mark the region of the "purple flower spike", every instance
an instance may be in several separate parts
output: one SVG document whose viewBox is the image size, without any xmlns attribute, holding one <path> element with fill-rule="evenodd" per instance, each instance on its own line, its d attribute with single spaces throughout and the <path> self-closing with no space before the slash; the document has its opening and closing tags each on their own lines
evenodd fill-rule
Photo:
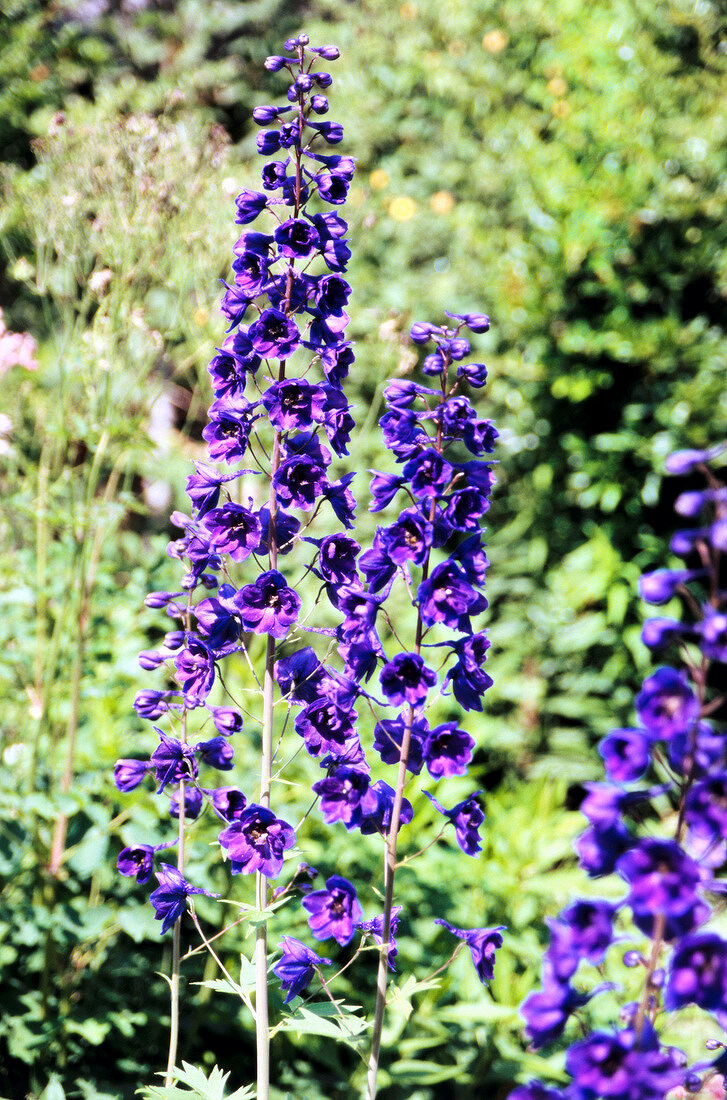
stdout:
<svg viewBox="0 0 727 1100">
<path fill-rule="evenodd" d="M 192 886 L 173 865 L 163 863 L 156 875 L 160 885 L 150 896 L 150 901 L 155 910 L 155 919 L 162 921 L 161 933 L 163 934 L 176 923 L 186 909 L 186 898 L 193 895 L 204 895 L 208 897 L 219 897 L 218 894 L 211 893 L 204 889 Z"/>
<path fill-rule="evenodd" d="M 313 892 L 303 899 L 302 905 L 310 914 L 308 923 L 315 938 L 321 940 L 333 938 L 344 947 L 354 936 L 356 922 L 362 918 L 363 912 L 358 900 L 355 888 L 348 880 L 336 874 L 327 879 L 325 889 Z"/>
<path fill-rule="evenodd" d="M 295 997 L 303 993 L 310 983 L 314 975 L 314 968 L 319 965 L 331 965 L 331 960 L 319 956 L 300 941 L 292 937 L 285 936 L 279 945 L 282 949 L 283 953 L 282 957 L 273 968 L 273 972 L 280 978 L 283 991 L 287 991 L 284 1003 L 288 1003 Z"/>
<path fill-rule="evenodd" d="M 269 809 L 256 804 L 250 804 L 219 836 L 220 843 L 230 856 L 233 873 L 248 873 L 259 872 L 267 878 L 275 878 L 280 873 L 284 860 L 284 852 L 295 845 L 295 834 L 293 828 L 286 822 L 280 819 Z"/>
<path fill-rule="evenodd" d="M 438 918 L 433 923 L 443 926 L 451 933 L 468 944 L 475 969 L 481 982 L 485 984 L 493 979 L 496 951 L 502 946 L 503 940 L 501 932 L 505 930 L 505 926 L 467 930 L 456 928 L 445 920 Z"/>
</svg>

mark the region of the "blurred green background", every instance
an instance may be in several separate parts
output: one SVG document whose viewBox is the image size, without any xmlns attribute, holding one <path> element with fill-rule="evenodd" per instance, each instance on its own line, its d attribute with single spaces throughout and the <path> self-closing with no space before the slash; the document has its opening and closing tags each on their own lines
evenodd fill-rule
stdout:
<svg viewBox="0 0 727 1100">
<path fill-rule="evenodd" d="M 216 304 L 235 238 L 233 195 L 259 180 L 251 109 L 279 98 L 284 81 L 263 69 L 263 58 L 300 29 L 341 48 L 329 100 L 359 167 L 350 197 L 352 318 L 357 360 L 348 391 L 358 417 L 351 469 L 385 463 L 376 427 L 385 380 L 416 365 L 406 335 L 412 320 L 440 320 L 443 309 L 487 311 L 493 330 L 476 341 L 491 375 L 479 408 L 500 426 L 498 485 L 489 521 L 491 676 L 486 712 L 466 722 L 478 745 L 470 780 L 485 792 L 484 854 L 474 862 L 444 841 L 401 878 L 400 980 L 425 977 L 448 948 L 430 922 L 438 914 L 464 926 L 508 925 L 491 990 L 484 991 L 463 955 L 436 988 L 401 997 L 389 1020 L 381 1095 L 386 1100 L 498 1097 L 545 1062 L 525 1052 L 516 1007 L 537 982 L 545 918 L 585 888 L 571 856 L 580 781 L 599 776 L 596 742 L 610 727 L 630 724 L 633 692 L 651 659 L 639 640 L 643 611 L 635 592 L 639 571 L 666 563 L 676 484 L 662 481 L 663 456 L 679 446 L 705 446 L 727 435 L 726 335 L 727 8 L 722 0 L 363 0 L 353 3 L 234 0 L 4 0 L 0 5 L 0 300 L 7 329 L 38 340 L 38 370 L 0 363 L 0 572 L 0 753 L 0 1094 L 7 1098 L 131 1098 L 166 1061 L 167 964 L 144 892 L 115 874 L 115 855 L 126 842 L 167 837 L 151 795 L 118 796 L 109 780 L 114 759 L 153 747 L 131 707 L 135 692 L 150 685 L 135 657 L 160 637 L 164 623 L 141 605 L 147 590 L 177 586 L 165 548 L 191 459 L 204 457 L 201 433 L 210 396 L 206 365 L 224 327 Z M 188 1062 L 229 1069 L 234 1088 L 253 1079 L 254 1044 L 249 1019 L 231 998 L 187 987 L 181 1054 Z M 362 1077 L 356 1054 L 344 1045 L 287 1032 L 275 1041 L 276 1099 L 349 1097 Z M 334 859 L 327 830 L 312 824 L 306 859 L 365 883 L 377 882 L 377 846 L 336 830 Z M 189 877 L 227 889 L 203 821 Z M 349 1000 L 373 1003 L 373 961 L 343 985 Z M 190 983 L 215 974 L 199 955 L 186 966 Z M 255 744 L 239 751 L 240 772 L 254 771 Z M 437 793 L 448 804 L 464 796 L 454 782 Z M 216 906 L 199 906 L 213 929 L 222 918 Z M 556 1079 L 563 1061 L 556 1050 L 545 1067 Z M 251 945 L 229 938 L 228 960 Z"/>
</svg>

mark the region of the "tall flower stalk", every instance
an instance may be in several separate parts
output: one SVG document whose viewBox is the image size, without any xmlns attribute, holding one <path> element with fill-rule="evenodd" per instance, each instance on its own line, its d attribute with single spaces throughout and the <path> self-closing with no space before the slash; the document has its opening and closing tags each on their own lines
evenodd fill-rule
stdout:
<svg viewBox="0 0 727 1100">
<path fill-rule="evenodd" d="M 134 704 L 139 715 L 152 721 L 167 719 L 169 733 L 155 726 L 160 742 L 148 760 L 119 760 L 114 773 L 119 790 L 131 790 L 153 771 L 159 794 L 169 796 L 171 816 L 178 818 L 178 863 L 161 865 L 151 900 L 164 931 L 173 928 L 172 1021 L 167 1083 L 172 1081 L 177 1054 L 181 920 L 190 896 L 207 892 L 184 878 L 186 824 L 206 811 L 222 823 L 219 841 L 233 874 L 255 874 L 257 1097 L 262 1100 L 269 1094 L 268 956 L 267 925 L 270 880 L 277 878 L 296 831 L 270 809 L 278 646 L 302 625 L 302 600 L 281 570 L 281 557 L 309 548 L 307 531 L 325 504 L 344 527 L 352 527 L 354 506 L 347 479 L 331 480 L 332 453 L 345 455 L 353 422 L 341 385 L 354 358 L 345 334 L 350 287 L 343 277 L 349 257 L 345 220 L 334 210 L 344 203 L 354 168 L 352 158 L 321 151 L 343 139 L 340 124 L 323 120 L 331 78 L 318 64 L 339 57 L 334 46 L 310 47 L 307 34 L 285 41 L 286 55 L 267 58 L 266 68 L 292 78 L 284 106 L 260 106 L 252 113 L 259 126 L 258 151 L 268 159 L 262 169 L 262 191 L 243 190 L 236 200 L 237 224 L 247 226 L 262 215 L 269 220 L 260 232 L 244 230 L 234 247 L 233 278 L 225 287 L 221 307 L 230 327 L 209 368 L 215 398 L 203 433 L 211 461 L 234 470 L 199 463 L 187 483 L 191 511 L 171 518 L 185 533 L 168 550 L 186 566 L 179 593 L 153 592 L 146 604 L 165 609 L 176 624 L 160 649 L 141 654 L 142 668 L 165 668 L 175 687 L 139 692 Z M 246 647 L 253 634 L 266 634 L 265 663 L 257 679 L 261 698 L 262 753 L 258 802 L 251 802 L 238 786 L 207 788 L 199 782 L 200 765 L 228 771 L 233 765 L 232 739 L 243 727 L 243 715 L 220 673 L 220 662 L 238 652 L 251 661 Z M 151 879 L 157 848 L 140 844 L 119 855 L 119 870 L 143 883 Z M 261 485 L 243 504 L 243 477 Z M 224 695 L 222 705 L 209 702 L 218 682 Z M 211 739 L 203 729 L 210 719 L 217 733 Z"/>
<path fill-rule="evenodd" d="M 401 908 L 394 906 L 399 830 L 413 818 L 412 806 L 404 794 L 408 778 L 426 768 L 432 779 L 467 774 L 475 742 L 454 720 L 430 727 L 425 711 L 438 695 L 450 690 L 460 708 L 481 711 L 482 696 L 491 682 L 483 667 L 489 643 L 484 633 L 473 628 L 471 619 L 488 607 L 482 590 L 487 564 L 480 528 L 494 480 L 490 461 L 481 457 L 491 454 L 497 434 L 491 422 L 480 417 L 461 388 L 484 386 L 487 372 L 482 364 L 462 364 L 471 347 L 461 330 L 487 331 L 489 320 L 481 314 L 453 314 L 453 327 L 415 324 L 411 338 L 418 344 L 434 344 L 423 365 L 424 373 L 437 380 L 434 388 L 407 380 L 391 381 L 385 392 L 388 408 L 381 421 L 385 443 L 401 468 L 401 473 L 375 472 L 372 480 L 373 512 L 405 496 L 408 503 L 393 522 L 377 528 L 373 546 L 357 560 L 366 584 L 350 583 L 339 588 L 334 599 L 345 618 L 338 634 L 345 673 L 355 682 L 364 683 L 378 670 L 379 687 L 387 706 L 401 712 L 376 723 L 373 748 L 383 762 L 396 768 L 395 785 L 354 783 L 350 766 L 332 769 L 324 782 L 315 785 L 327 820 L 343 819 L 348 826 L 381 833 L 384 840 L 384 907 L 382 915 L 365 925 L 380 942 L 376 999 L 366 1093 L 371 1100 L 376 1094 L 388 978 L 396 952 L 394 932 Z M 453 822 L 459 846 L 471 857 L 480 850 L 477 830 L 484 816 L 473 793 L 449 811 L 428 794 L 447 824 Z M 440 920 L 450 931 L 468 942 L 480 975 L 488 981 L 496 947 L 501 943 L 500 929 L 459 930 Z M 405 586 L 414 612 L 413 637 L 408 647 L 387 613 L 386 602 L 396 584 Z M 379 615 L 390 624 L 392 634 L 385 647 L 376 625 Z"/>
<path fill-rule="evenodd" d="M 721 1030 L 727 1021 L 727 941 L 710 923 L 716 912 L 715 899 L 725 888 L 720 874 L 727 865 L 727 742 L 717 716 L 725 710 L 719 665 L 727 664 L 727 595 L 723 586 L 722 556 L 727 548 L 727 487 L 711 466 L 724 447 L 711 450 L 678 452 L 667 458 L 667 470 L 674 475 L 702 474 L 707 486 L 682 492 L 676 499 L 675 510 L 691 524 L 672 538 L 671 552 L 685 559 L 686 569 L 658 569 L 641 577 L 640 594 L 647 603 L 661 606 L 681 596 L 684 618 L 656 617 L 645 622 L 641 638 L 653 652 L 675 657 L 646 678 L 634 703 L 639 724 L 632 728 L 612 730 L 599 746 L 608 782 L 587 784 L 581 810 L 589 825 L 576 844 L 581 865 L 591 879 L 617 875 L 627 891 L 618 902 L 583 897 L 570 904 L 550 924 L 551 935 L 543 966 L 543 988 L 528 997 L 521 1008 L 534 1049 L 557 1041 L 591 998 L 615 989 L 609 983 L 582 990 L 572 983 L 583 962 L 600 968 L 608 954 L 620 953 L 626 968 L 636 968 L 641 976 L 636 997 L 621 1009 L 619 1028 L 591 1031 L 581 1019 L 581 1035 L 567 1049 L 565 1065 L 571 1080 L 564 1088 L 550 1088 L 534 1081 L 516 1088 L 509 1100 L 583 1100 L 625 1096 L 637 1100 L 692 1094 L 724 1096 L 721 1077 L 727 1069 L 727 1052 Z M 705 1052 L 694 1062 L 664 1039 L 664 1029 L 683 1008 L 701 1009 Z M 649 821 L 647 829 L 636 826 L 635 818 Z M 646 776 L 650 786 L 638 785 Z"/>
</svg>

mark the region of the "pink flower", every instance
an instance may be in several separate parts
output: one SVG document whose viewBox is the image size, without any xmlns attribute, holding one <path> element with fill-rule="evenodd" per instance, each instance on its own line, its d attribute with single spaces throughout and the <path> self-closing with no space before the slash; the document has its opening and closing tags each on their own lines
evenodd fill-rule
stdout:
<svg viewBox="0 0 727 1100">
<path fill-rule="evenodd" d="M 0 376 L 15 366 L 20 366 L 28 370 L 36 370 L 39 366 L 36 358 L 37 350 L 37 344 L 34 338 L 28 333 L 13 333 L 8 330 L 3 319 L 3 313 L 0 308 Z"/>
</svg>

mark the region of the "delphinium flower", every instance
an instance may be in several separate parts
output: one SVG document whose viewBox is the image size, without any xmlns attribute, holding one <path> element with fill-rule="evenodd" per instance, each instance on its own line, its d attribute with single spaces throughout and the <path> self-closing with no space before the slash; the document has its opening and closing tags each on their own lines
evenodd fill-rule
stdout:
<svg viewBox="0 0 727 1100">
<path fill-rule="evenodd" d="M 580 809 L 590 824 L 575 846 L 583 869 L 591 879 L 614 874 L 621 882 L 621 900 L 580 899 L 566 907 L 550 924 L 550 941 L 543 960 L 543 987 L 529 996 L 521 1007 L 533 1048 L 557 1041 L 590 998 L 615 987 L 605 982 L 586 990 L 576 983 L 583 962 L 599 968 L 608 955 L 621 954 L 624 965 L 644 975 L 637 1000 L 624 1006 L 612 1029 L 589 1032 L 583 1019 L 564 1060 L 571 1081 L 552 1093 L 570 1100 L 622 1097 L 644 1100 L 697 1093 L 724 1096 L 721 1075 L 727 1066 L 721 1029 L 727 1024 L 727 940 L 713 924 L 713 898 L 725 889 L 723 873 L 727 865 L 727 740 L 717 719 L 725 703 L 719 687 L 727 652 L 715 645 L 727 607 L 727 597 L 720 573 L 723 525 L 727 522 L 727 491 L 710 464 L 725 448 L 679 452 L 667 459 L 667 469 L 678 476 L 702 471 L 707 488 L 684 492 L 675 500 L 678 515 L 701 519 L 702 525 L 672 539 L 672 550 L 684 558 L 686 568 L 654 570 L 644 575 L 639 588 L 643 600 L 656 606 L 682 596 L 685 618 L 647 620 L 641 638 L 665 662 L 646 678 L 635 700 L 636 726 L 609 732 L 599 746 L 609 782 L 589 784 Z M 678 1034 L 679 1020 L 672 1015 L 696 1006 L 704 1015 L 699 1029 L 707 1043 L 695 1062 L 662 1037 L 667 1023 L 671 1035 Z M 552 1091 L 534 1081 L 511 1092 L 510 1100 L 545 1097 Z M 631 786 L 644 778 L 652 783 L 644 788 Z M 722 1050 L 717 1059 L 705 1052 Z"/>
<path fill-rule="evenodd" d="M 204 813 L 219 819 L 221 854 L 234 874 L 256 874 L 256 908 L 268 908 L 268 880 L 277 877 L 296 838 L 294 828 L 271 807 L 275 671 L 289 705 L 305 702 L 295 729 L 314 753 L 334 753 L 356 765 L 352 713 L 356 693 L 346 677 L 326 669 L 306 646 L 298 699 L 294 656 L 278 658 L 278 647 L 295 639 L 309 610 L 291 578 L 312 571 L 329 585 L 348 578 L 359 546 L 335 527 L 352 528 L 355 504 L 348 475 L 338 479 L 331 473 L 335 457 L 346 456 L 353 421 L 342 385 L 355 358 L 346 334 L 349 287 L 344 276 L 350 254 L 341 210 L 354 170 L 354 160 L 331 149 L 342 140 L 341 124 L 325 120 L 331 77 L 323 65 L 339 56 L 334 46 L 311 46 L 306 34 L 285 41 L 285 55 L 268 58 L 266 68 L 291 79 L 284 104 L 255 107 L 258 151 L 265 157 L 259 190 L 245 189 L 236 197 L 236 223 L 242 227 L 220 304 L 228 328 L 208 367 L 214 399 L 203 434 L 211 462 L 197 463 L 186 484 L 191 507 L 171 517 L 183 534 L 169 545 L 168 554 L 184 564 L 178 592 L 152 592 L 146 605 L 165 610 L 174 625 L 157 649 L 145 651 L 139 660 L 144 669 L 163 668 L 174 686 L 140 692 L 134 703 L 140 718 L 169 722 L 149 760 L 124 759 L 115 766 L 117 788 L 130 792 L 150 773 L 178 824 L 178 867 L 163 866 L 152 900 L 164 932 L 174 927 L 173 1014 L 179 959 L 179 923 L 190 896 L 207 891 L 184 880 L 186 822 Z M 234 743 L 243 726 L 243 708 L 262 725 L 261 781 L 255 798 L 235 785 L 209 786 L 209 768 L 227 772 L 233 767 Z M 246 655 L 254 634 L 266 637 L 265 661 L 259 672 L 260 714 L 235 702 L 220 664 L 233 653 Z M 258 1065 L 258 1097 L 268 1095 L 267 946 L 265 921 L 256 930 Z M 290 998 L 306 988 L 315 956 L 289 940 L 279 970 Z M 144 882 L 151 877 L 155 847 L 139 845 L 122 853 L 119 870 Z M 357 902 L 348 913 L 351 926 L 362 914 Z M 379 803 L 372 795 L 365 808 L 374 813 Z M 325 538 L 315 538 L 318 513 Z M 170 1047 L 168 1086 L 176 1052 Z"/>
<path fill-rule="evenodd" d="M 481 364 L 464 364 L 471 347 L 461 331 L 486 332 L 489 322 L 483 314 L 458 314 L 447 327 L 416 323 L 411 333 L 415 344 L 434 344 L 422 367 L 437 387 L 397 378 L 385 390 L 387 409 L 380 421 L 385 442 L 401 472 L 372 471 L 372 511 L 382 511 L 398 497 L 397 517 L 378 527 L 371 547 L 360 553 L 358 545 L 343 541 L 334 568 L 330 542 L 322 540 L 317 571 L 341 620 L 336 636 L 345 679 L 336 683 L 304 650 L 277 665 L 278 683 L 300 709 L 294 725 L 310 754 L 319 758 L 327 776 L 314 785 L 325 820 L 368 835 L 380 832 L 385 847 L 384 912 L 364 921 L 353 916 L 349 882 L 337 876 L 303 901 L 315 936 L 348 942 L 355 924 L 379 943 L 379 975 L 367 1096 L 375 1095 L 387 976 L 394 952 L 394 880 L 399 830 L 413 819 L 413 809 L 404 792 L 407 776 L 426 775 L 427 786 L 452 776 L 465 777 L 473 756 L 474 738 L 455 719 L 430 725 L 426 711 L 437 697 L 454 698 L 454 712 L 482 710 L 482 697 L 492 682 L 483 667 L 489 642 L 474 623 L 488 605 L 482 590 L 487 564 L 480 528 L 494 480 L 491 456 L 497 433 L 490 421 L 480 417 L 464 391 L 484 385 L 487 372 Z M 453 823 L 455 840 L 465 854 L 473 857 L 480 851 L 478 829 L 484 817 L 473 792 L 450 811 L 433 798 L 433 806 L 442 817 L 441 831 Z M 490 981 L 501 929 L 456 929 L 446 926 L 469 945 L 480 979 Z M 388 706 L 375 726 L 373 750 L 379 761 L 369 761 L 353 727 L 353 703 L 359 694 L 375 709 Z M 403 624 L 391 636 L 380 627 L 391 622 L 386 606 L 395 584 L 412 606 L 411 632 L 405 641 Z M 384 765 L 394 768 L 391 784 L 371 773 Z"/>
</svg>

